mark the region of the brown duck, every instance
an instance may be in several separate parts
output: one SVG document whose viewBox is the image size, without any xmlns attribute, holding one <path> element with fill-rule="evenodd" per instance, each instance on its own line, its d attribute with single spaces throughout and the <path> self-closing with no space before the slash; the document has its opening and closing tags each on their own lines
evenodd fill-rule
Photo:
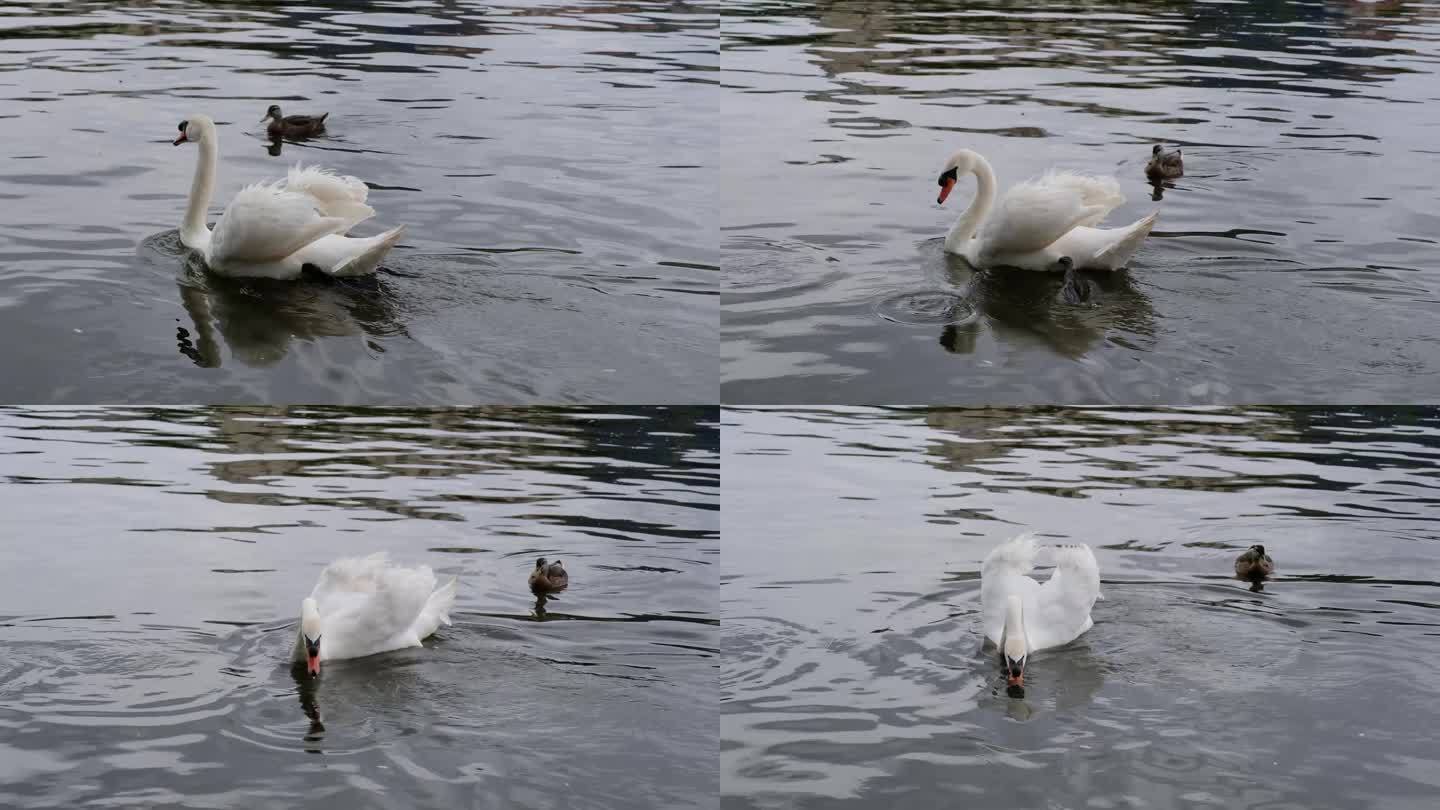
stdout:
<svg viewBox="0 0 1440 810">
<path fill-rule="evenodd" d="M 1168 180 L 1182 177 L 1184 173 L 1182 153 L 1178 148 L 1172 152 L 1166 153 L 1160 144 L 1153 146 L 1152 157 L 1146 167 L 1146 176 L 1153 181 Z"/>
<path fill-rule="evenodd" d="M 1273 573 L 1274 567 L 1273 560 L 1267 555 L 1263 545 L 1253 545 L 1236 559 L 1234 567 L 1237 578 L 1244 579 L 1261 579 L 1269 576 Z"/>
<path fill-rule="evenodd" d="M 272 137 L 307 137 L 325 132 L 325 122 L 328 112 L 318 116 L 302 115 L 284 116 L 279 105 L 271 105 L 261 123 L 268 123 L 267 132 Z"/>
<path fill-rule="evenodd" d="M 529 577 L 529 588 L 536 593 L 548 593 L 561 591 L 568 586 L 568 575 L 562 565 L 560 559 L 548 564 L 546 558 L 542 557 L 537 559 L 536 564 Z"/>
</svg>

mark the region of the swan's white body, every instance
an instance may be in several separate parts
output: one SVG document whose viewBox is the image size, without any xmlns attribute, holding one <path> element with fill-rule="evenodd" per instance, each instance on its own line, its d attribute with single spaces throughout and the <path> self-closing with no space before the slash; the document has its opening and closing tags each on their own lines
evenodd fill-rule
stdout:
<svg viewBox="0 0 1440 810">
<path fill-rule="evenodd" d="M 1126 200 L 1116 179 L 1056 170 L 1014 186 L 995 204 L 997 184 L 993 170 L 984 157 L 970 150 L 960 150 L 948 161 L 940 179 L 942 202 L 962 174 L 973 173 L 977 180 L 977 196 L 948 233 L 944 250 L 962 255 L 975 268 L 1008 267 L 1031 270 L 1057 270 L 1060 258 L 1071 257 L 1075 268 L 1115 270 L 1124 267 L 1152 229 L 1159 214 L 1153 214 L 1127 226 L 1111 229 L 1094 227 Z"/>
<path fill-rule="evenodd" d="M 456 578 L 437 588 L 435 575 L 429 566 L 404 567 L 391 564 L 383 551 L 363 558 L 346 558 L 335 561 L 325 568 L 309 597 L 302 602 L 302 614 L 293 659 L 304 662 L 307 658 L 306 641 L 317 641 L 318 657 L 311 670 L 318 674 L 318 661 L 356 658 L 421 645 L 422 640 L 433 634 L 441 624 L 450 624 L 449 612 L 456 596 Z"/>
<path fill-rule="evenodd" d="M 1089 545 L 1049 546 L 1057 566 L 1043 585 L 1029 576 L 1039 549 L 1032 535 L 1023 534 L 997 546 L 983 562 L 981 572 L 981 594 L 983 625 L 985 636 L 999 646 L 1005 656 L 1021 664 L 1030 653 L 1067 644 L 1092 627 L 1091 610 L 1095 601 L 1101 597 L 1098 565 Z"/>
<path fill-rule="evenodd" d="M 284 181 L 246 186 L 235 195 L 212 232 L 205 221 L 213 190 L 218 152 L 216 128 L 208 116 L 196 114 L 181 124 L 181 136 L 175 143 L 196 142 L 200 153 L 180 234 L 183 245 L 201 253 L 209 269 L 221 275 L 289 279 L 299 276 L 304 265 L 310 264 L 333 276 L 355 276 L 372 273 L 404 232 L 404 225 L 370 238 L 352 238 L 343 235 L 352 228 L 375 213 L 366 203 L 369 188 L 357 178 L 338 176 L 324 169 L 293 167 Z"/>
</svg>

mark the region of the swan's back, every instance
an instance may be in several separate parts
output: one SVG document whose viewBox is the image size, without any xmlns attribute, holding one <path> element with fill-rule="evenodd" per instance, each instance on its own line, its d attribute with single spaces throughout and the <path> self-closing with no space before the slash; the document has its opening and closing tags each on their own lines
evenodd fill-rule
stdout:
<svg viewBox="0 0 1440 810">
<path fill-rule="evenodd" d="M 363 558 L 344 558 L 331 563 L 322 573 L 311 595 L 316 601 L 324 623 L 322 658 L 351 658 L 419 644 L 422 639 L 434 631 L 442 621 L 449 623 L 448 610 L 454 598 L 454 579 L 437 592 L 435 575 L 429 566 L 405 567 L 391 564 L 383 551 Z M 432 595 L 439 597 L 432 606 Z"/>
<path fill-rule="evenodd" d="M 1052 170 L 1039 177 L 1017 183 L 1007 191 L 985 224 L 979 238 L 997 254 L 1019 254 L 1043 250 L 1077 227 L 1098 225 L 1107 215 L 1126 201 L 1117 179 L 1067 171 Z"/>
<path fill-rule="evenodd" d="M 1032 652 L 1069 643 L 1094 625 L 1089 613 L 1100 594 L 1098 564 L 1090 548 L 1084 544 L 1049 547 L 1057 566 L 1043 585 L 1029 576 L 1039 549 L 1032 534 L 1022 534 L 996 547 L 983 562 L 981 572 L 982 620 L 986 637 L 999 645 L 1004 628 L 1006 599 L 1011 595 L 1020 595 L 1023 607 L 1023 620 L 1029 647 Z"/>
</svg>

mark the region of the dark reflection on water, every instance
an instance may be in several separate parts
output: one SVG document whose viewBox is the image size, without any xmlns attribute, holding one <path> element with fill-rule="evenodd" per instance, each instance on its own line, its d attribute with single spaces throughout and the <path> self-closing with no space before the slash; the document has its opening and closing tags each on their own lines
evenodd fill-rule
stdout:
<svg viewBox="0 0 1440 810">
<path fill-rule="evenodd" d="M 714 807 L 718 653 L 719 443 L 715 409 L 531 410 L 0 408 L 0 504 L 7 541 L 0 550 L 0 800 L 4 807 L 152 806 L 543 807 Z M 422 648 L 327 664 L 318 682 L 291 668 L 296 614 L 324 564 L 339 556 L 382 550 L 460 578 L 454 620 Z M 563 557 L 573 583 L 537 623 L 526 578 L 536 556 Z"/>
<path fill-rule="evenodd" d="M 7 148 L 0 183 L 0 339 L 13 349 L 0 360 L 3 401 L 454 403 L 537 402 L 714 402 L 717 376 L 718 250 L 712 195 L 697 192 L 697 179 L 714 171 L 713 99 L 718 37 L 715 7 L 699 3 L 411 3 L 376 0 L 335 8 L 289 3 L 178 3 L 121 8 L 110 2 L 64 1 L 6 6 L 0 16 L 0 136 Z M 197 110 L 219 123 L 220 155 L 211 222 L 244 183 L 278 178 L 295 161 L 325 165 L 368 181 L 377 218 L 359 227 L 362 236 L 402 222 L 410 226 L 374 293 L 356 298 L 313 278 L 249 298 L 216 293 L 214 279 L 197 284 L 177 235 L 197 150 L 170 145 L 178 121 Z M 272 143 L 258 121 L 272 102 L 291 112 L 330 112 L 325 135 Z M 193 323 L 198 296 L 176 295 L 176 281 L 208 291 L 219 329 Z M 193 351 L 176 352 L 176 328 L 189 330 Z"/>
<path fill-rule="evenodd" d="M 721 782 L 725 808 L 963 807 L 1424 807 L 1433 796 L 1438 759 L 1428 741 L 1440 711 L 1440 691 L 1430 674 L 1440 663 L 1440 583 L 1433 574 L 1434 544 L 1440 540 L 1440 409 L 1063 410 L 852 410 L 725 411 Z M 1030 659 L 1024 699 L 1009 698 L 996 655 L 980 645 L 980 561 L 996 543 L 1024 529 L 1093 546 L 1101 563 L 1103 600 L 1094 607 L 1095 626 L 1074 644 Z M 1264 544 L 1277 569 L 1260 593 L 1234 578 L 1234 557 L 1255 543 Z"/>
<path fill-rule="evenodd" d="M 1433 99 L 1440 58 L 1440 8 L 1422 3 L 1069 2 L 1036 7 L 1010 2 L 832 1 L 736 2 L 723 9 L 721 126 L 726 172 L 721 182 L 726 278 L 722 372 L 728 402 L 1163 403 L 1414 401 L 1440 397 L 1440 365 L 1428 325 L 1440 312 L 1433 131 L 1440 123 Z M 1131 268 L 1079 312 L 1055 294 L 1060 280 L 979 274 L 942 252 L 942 238 L 973 195 L 973 181 L 963 181 L 946 207 L 935 207 L 935 174 L 954 149 L 977 149 L 993 163 L 1002 188 L 1054 166 L 1116 175 L 1128 200 L 1109 220 L 1124 224 L 1158 209 L 1160 221 Z M 910 290 L 939 288 L 964 296 L 980 315 L 966 329 L 944 330 L 882 318 L 872 303 Z M 1143 171 L 1154 143 L 1184 149 L 1186 176 L 1153 188 Z"/>
</svg>

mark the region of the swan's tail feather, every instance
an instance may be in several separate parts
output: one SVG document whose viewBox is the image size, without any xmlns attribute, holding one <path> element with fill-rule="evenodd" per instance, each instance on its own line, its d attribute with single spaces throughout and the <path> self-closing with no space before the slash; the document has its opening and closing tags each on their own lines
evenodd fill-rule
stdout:
<svg viewBox="0 0 1440 810">
<path fill-rule="evenodd" d="M 430 636 L 443 624 L 448 626 L 452 624 L 449 613 L 453 606 L 456 595 L 458 578 L 453 576 L 446 584 L 434 590 L 429 596 L 415 624 L 415 632 L 417 640 L 422 640 Z"/>
<path fill-rule="evenodd" d="M 1153 228 L 1158 218 L 1158 211 L 1126 227 L 1119 238 L 1096 254 L 1091 266 L 1100 266 L 1112 270 L 1118 270 L 1128 265 L 1130 259 Z"/>
<path fill-rule="evenodd" d="M 354 240 L 365 243 L 361 249 L 348 256 L 343 260 L 327 268 L 321 268 L 330 275 L 337 277 L 354 277 L 373 273 L 394 245 L 399 241 L 406 228 L 402 225 L 380 235 L 362 240 Z"/>
</svg>

